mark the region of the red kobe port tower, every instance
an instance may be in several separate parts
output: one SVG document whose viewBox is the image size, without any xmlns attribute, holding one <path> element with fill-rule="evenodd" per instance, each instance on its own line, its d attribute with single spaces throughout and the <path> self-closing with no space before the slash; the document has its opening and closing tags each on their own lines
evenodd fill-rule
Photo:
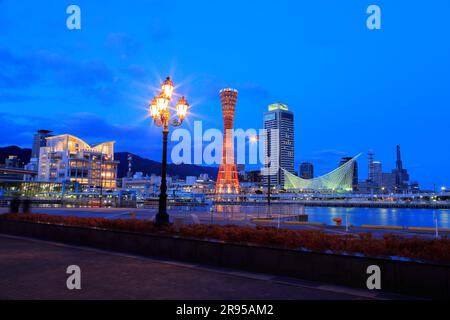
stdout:
<svg viewBox="0 0 450 320">
<path fill-rule="evenodd" d="M 217 179 L 215 191 L 216 195 L 225 194 L 240 194 L 240 188 L 234 155 L 234 144 L 233 125 L 235 109 L 237 99 L 238 91 L 230 88 L 220 90 L 220 96 L 222 107 L 224 126 L 223 148 L 222 157 Z"/>
</svg>

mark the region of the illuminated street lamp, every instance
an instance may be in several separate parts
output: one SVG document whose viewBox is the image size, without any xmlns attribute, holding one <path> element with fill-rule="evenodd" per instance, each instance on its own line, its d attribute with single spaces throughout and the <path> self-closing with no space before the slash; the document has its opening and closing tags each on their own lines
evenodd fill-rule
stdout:
<svg viewBox="0 0 450 320">
<path fill-rule="evenodd" d="M 169 216 L 167 213 L 167 183 L 166 179 L 167 171 L 167 149 L 169 126 L 177 127 L 181 125 L 187 114 L 189 106 L 183 95 L 176 104 L 176 109 L 177 117 L 172 117 L 172 112 L 169 105 L 171 101 L 174 90 L 174 86 L 169 76 L 162 84 L 160 94 L 152 100 L 149 106 L 150 110 L 150 114 L 153 119 L 155 124 L 159 127 L 163 127 L 163 154 L 162 159 L 161 182 L 159 200 L 159 209 L 155 219 L 155 224 L 159 225 L 168 224 L 169 222 Z"/>
</svg>

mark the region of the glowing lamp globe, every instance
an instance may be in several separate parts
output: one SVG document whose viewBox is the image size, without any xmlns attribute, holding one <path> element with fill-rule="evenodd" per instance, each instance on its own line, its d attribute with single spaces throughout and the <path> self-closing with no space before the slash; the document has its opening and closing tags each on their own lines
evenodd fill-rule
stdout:
<svg viewBox="0 0 450 320">
<path fill-rule="evenodd" d="M 160 94 L 160 95 L 156 97 L 156 104 L 160 113 L 164 112 L 168 110 L 168 104 L 169 102 L 167 98 L 162 94 Z"/>
<path fill-rule="evenodd" d="M 182 96 L 178 102 L 176 106 L 177 114 L 180 119 L 184 119 L 186 116 L 189 105 L 186 100 L 184 96 Z"/>
<path fill-rule="evenodd" d="M 150 104 L 150 114 L 153 119 L 157 119 L 160 115 L 156 101 L 154 98 Z"/>
<path fill-rule="evenodd" d="M 174 90 L 174 86 L 170 78 L 171 77 L 167 77 L 163 84 L 162 85 L 161 90 L 162 88 L 162 93 L 167 99 L 171 99 Z"/>
</svg>

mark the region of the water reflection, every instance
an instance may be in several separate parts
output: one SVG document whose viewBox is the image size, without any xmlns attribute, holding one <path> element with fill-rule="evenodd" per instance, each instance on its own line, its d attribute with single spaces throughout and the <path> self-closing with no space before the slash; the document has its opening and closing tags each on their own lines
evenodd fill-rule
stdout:
<svg viewBox="0 0 450 320">
<path fill-rule="evenodd" d="M 199 206 L 187 206 L 183 209 L 179 207 L 175 207 L 169 208 L 169 213 L 177 214 L 182 210 L 189 212 L 207 213 L 219 218 L 228 219 L 245 220 L 253 218 L 284 218 L 292 216 L 299 215 L 304 213 L 308 215 L 308 221 L 315 222 L 325 223 L 329 225 L 334 225 L 333 218 L 342 218 L 343 222 L 347 218 L 348 224 L 358 226 L 365 224 L 374 225 L 383 225 L 409 227 L 424 227 L 435 228 L 435 216 L 438 220 L 438 224 L 440 228 L 450 228 L 450 210 L 415 209 L 383 208 L 352 208 L 330 207 L 304 207 L 300 205 L 290 204 L 274 204 L 270 206 L 264 205 L 224 205 Z"/>
</svg>

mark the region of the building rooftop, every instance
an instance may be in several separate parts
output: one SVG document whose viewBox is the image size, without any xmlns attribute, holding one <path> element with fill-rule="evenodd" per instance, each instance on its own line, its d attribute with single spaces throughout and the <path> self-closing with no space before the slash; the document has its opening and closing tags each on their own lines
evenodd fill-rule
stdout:
<svg viewBox="0 0 450 320">
<path fill-rule="evenodd" d="M 275 103 L 268 106 L 268 111 L 272 111 L 279 110 L 288 111 L 288 106 L 287 104 L 279 103 Z"/>
</svg>

